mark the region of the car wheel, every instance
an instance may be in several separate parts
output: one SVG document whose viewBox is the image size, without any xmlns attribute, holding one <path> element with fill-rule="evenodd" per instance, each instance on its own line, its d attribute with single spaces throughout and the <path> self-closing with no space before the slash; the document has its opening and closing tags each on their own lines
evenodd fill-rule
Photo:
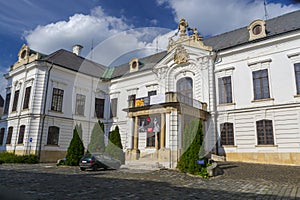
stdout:
<svg viewBox="0 0 300 200">
<path fill-rule="evenodd" d="M 97 165 L 93 165 L 92 167 L 93 171 L 97 171 L 98 167 Z"/>
<path fill-rule="evenodd" d="M 81 167 L 80 168 L 81 171 L 85 171 L 85 168 Z"/>
</svg>

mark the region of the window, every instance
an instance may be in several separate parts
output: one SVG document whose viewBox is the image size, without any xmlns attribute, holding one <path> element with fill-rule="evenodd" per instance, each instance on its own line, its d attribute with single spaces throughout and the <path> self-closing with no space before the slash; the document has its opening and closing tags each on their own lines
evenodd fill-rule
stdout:
<svg viewBox="0 0 300 200">
<path fill-rule="evenodd" d="M 157 94 L 157 91 L 155 90 L 153 91 L 148 91 L 148 97 L 153 96 Z"/>
<path fill-rule="evenodd" d="M 62 90 L 57 88 L 53 88 L 52 102 L 51 106 L 51 110 L 55 111 L 62 112 L 63 98 L 64 90 Z"/>
<path fill-rule="evenodd" d="M 18 144 L 23 144 L 25 129 L 25 125 L 21 125 L 20 127 L 18 140 Z"/>
<path fill-rule="evenodd" d="M 188 105 L 192 105 L 193 103 L 193 80 L 191 78 L 187 77 L 188 78 L 181 78 L 181 79 L 177 81 L 177 100 L 182 103 L 184 103 Z"/>
<path fill-rule="evenodd" d="M 6 144 L 11 144 L 11 142 L 13 131 L 13 127 L 9 127 L 8 130 L 6 142 Z"/>
<path fill-rule="evenodd" d="M 136 94 L 135 96 L 135 94 L 133 95 L 128 96 L 128 107 L 131 108 L 135 107 Z"/>
<path fill-rule="evenodd" d="M 295 69 L 295 73 L 296 81 L 297 93 L 299 96 L 300 92 L 300 63 L 297 63 L 294 65 Z"/>
<path fill-rule="evenodd" d="M 258 145 L 273 144 L 274 144 L 273 133 L 272 120 L 261 120 L 256 122 L 257 134 Z"/>
<path fill-rule="evenodd" d="M 48 130 L 47 146 L 48 145 L 58 145 L 59 137 L 59 127 L 54 126 L 50 126 Z"/>
<path fill-rule="evenodd" d="M 9 94 L 6 94 L 6 97 L 4 110 L 4 114 L 8 114 L 10 101 L 11 95 L 11 93 L 7 93 Z"/>
<path fill-rule="evenodd" d="M 19 94 L 19 90 L 15 91 L 13 104 L 12 111 L 16 111 L 17 109 Z"/>
<path fill-rule="evenodd" d="M 253 80 L 254 94 L 254 98 L 255 100 L 259 99 L 263 99 L 270 98 L 269 89 L 268 74 L 268 70 L 266 69 L 262 70 L 252 72 L 253 74 Z"/>
<path fill-rule="evenodd" d="M 231 80 L 231 76 L 226 76 L 228 77 L 223 77 L 218 79 L 219 91 L 219 103 L 222 104 L 228 103 L 232 103 L 232 91 Z"/>
<path fill-rule="evenodd" d="M 117 117 L 117 111 L 118 99 L 117 98 L 113 98 L 112 100 L 111 98 L 111 104 L 110 109 L 111 107 L 110 112 L 111 110 L 110 114 L 111 118 L 113 117 Z"/>
<path fill-rule="evenodd" d="M 221 135 L 221 145 L 234 145 L 234 136 L 233 123 L 224 123 L 220 125 Z"/>
<path fill-rule="evenodd" d="M 104 99 L 96 98 L 95 101 L 95 113 L 97 118 L 104 118 L 104 107 L 105 101 Z"/>
<path fill-rule="evenodd" d="M 75 114 L 78 115 L 84 115 L 85 105 L 85 100 L 86 96 L 81 94 L 77 94 L 76 97 L 76 101 Z"/>
<path fill-rule="evenodd" d="M 25 91 L 24 103 L 23 104 L 23 109 L 28 109 L 29 107 L 30 96 L 31 90 L 31 86 L 29 87 L 27 87 Z"/>
<path fill-rule="evenodd" d="M 5 132 L 5 128 L 1 128 L 0 131 L 0 146 L 3 145 L 4 134 Z"/>
</svg>

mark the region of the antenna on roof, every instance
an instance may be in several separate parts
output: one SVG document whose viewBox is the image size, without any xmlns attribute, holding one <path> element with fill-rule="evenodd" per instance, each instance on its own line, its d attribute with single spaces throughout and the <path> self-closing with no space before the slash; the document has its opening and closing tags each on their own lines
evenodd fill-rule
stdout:
<svg viewBox="0 0 300 200">
<path fill-rule="evenodd" d="M 156 53 L 158 53 L 158 38 L 156 38 Z"/>
<path fill-rule="evenodd" d="M 264 0 L 264 8 L 265 16 L 265 20 L 268 20 L 268 16 L 267 7 L 267 0 Z"/>
<path fill-rule="evenodd" d="M 93 57 L 93 51 L 94 47 L 93 43 L 93 39 L 92 40 L 91 51 L 90 58 L 92 61 Z"/>
</svg>

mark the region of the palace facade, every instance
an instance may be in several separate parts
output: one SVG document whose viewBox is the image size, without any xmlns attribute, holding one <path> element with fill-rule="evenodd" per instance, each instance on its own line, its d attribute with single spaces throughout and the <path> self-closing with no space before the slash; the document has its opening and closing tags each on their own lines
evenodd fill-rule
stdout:
<svg viewBox="0 0 300 200">
<path fill-rule="evenodd" d="M 200 36 L 196 28 L 190 29 L 186 21 L 181 19 L 178 26 L 178 37 L 170 38 L 167 50 L 144 58 L 132 58 L 129 62 L 119 66 L 107 67 L 84 58 L 80 56 L 81 45 L 74 45 L 73 52 L 59 50 L 49 55 L 44 55 L 23 44 L 18 55 L 18 61 L 11 66 L 9 71 L 5 76 L 8 82 L 2 118 L 0 122 L 0 150 L 24 154 L 33 153 L 40 156 L 41 161 L 55 161 L 64 157 L 73 134 L 73 130 L 76 124 L 81 124 L 83 132 L 82 137 L 85 147 L 89 144 L 92 128 L 98 120 L 104 122 L 106 137 L 115 126 L 119 126 L 123 148 L 127 163 L 142 163 L 157 164 L 169 168 L 174 168 L 182 154 L 184 127 L 188 126 L 191 119 L 196 118 L 202 121 L 205 142 L 200 153 L 203 157 L 212 154 L 222 155 L 229 161 L 300 165 L 300 10 L 268 20 L 256 20 L 245 27 L 205 39 Z"/>
</svg>

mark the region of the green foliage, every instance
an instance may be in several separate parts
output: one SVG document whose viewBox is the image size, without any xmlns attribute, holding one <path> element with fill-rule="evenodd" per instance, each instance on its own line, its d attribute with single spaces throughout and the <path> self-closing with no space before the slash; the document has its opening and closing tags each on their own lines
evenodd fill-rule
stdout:
<svg viewBox="0 0 300 200">
<path fill-rule="evenodd" d="M 186 173 L 195 174 L 200 174 L 204 173 L 203 169 L 200 168 L 205 168 L 205 166 L 203 167 L 201 165 L 197 164 L 197 160 L 199 160 L 199 152 L 202 145 L 203 137 L 202 128 L 202 124 L 200 120 L 198 119 L 194 119 L 190 122 L 189 126 L 185 127 L 184 131 L 183 142 L 183 153 L 177 165 L 177 168 L 181 171 Z"/>
<path fill-rule="evenodd" d="M 65 160 L 66 165 L 75 166 L 79 165 L 79 161 L 80 159 L 84 154 L 84 146 L 82 141 L 80 138 L 76 127 L 75 126 L 73 133 L 73 137 L 68 148 L 66 158 L 66 162 Z"/>
<path fill-rule="evenodd" d="M 79 125 L 77 124 L 76 123 L 75 127 L 81 140 L 82 140 L 82 126 L 80 123 Z"/>
<path fill-rule="evenodd" d="M 87 152 L 94 153 L 103 153 L 105 151 L 104 134 L 104 124 L 102 122 L 98 121 L 94 126 L 92 132 L 90 142 L 88 146 L 88 148 Z"/>
<path fill-rule="evenodd" d="M 0 160 L 4 163 L 22 163 L 31 164 L 35 164 L 39 162 L 38 156 L 36 155 L 31 154 L 29 155 L 15 155 L 14 153 L 4 152 L 0 154 Z"/>
<path fill-rule="evenodd" d="M 123 149 L 121 142 L 121 136 L 120 138 L 119 128 L 120 127 L 116 126 L 115 130 L 111 131 L 109 135 L 109 139 L 108 144 L 105 150 L 105 153 L 111 156 L 112 158 L 120 160 L 123 165 L 125 162 L 125 157 L 124 153 L 122 149 Z"/>
</svg>

